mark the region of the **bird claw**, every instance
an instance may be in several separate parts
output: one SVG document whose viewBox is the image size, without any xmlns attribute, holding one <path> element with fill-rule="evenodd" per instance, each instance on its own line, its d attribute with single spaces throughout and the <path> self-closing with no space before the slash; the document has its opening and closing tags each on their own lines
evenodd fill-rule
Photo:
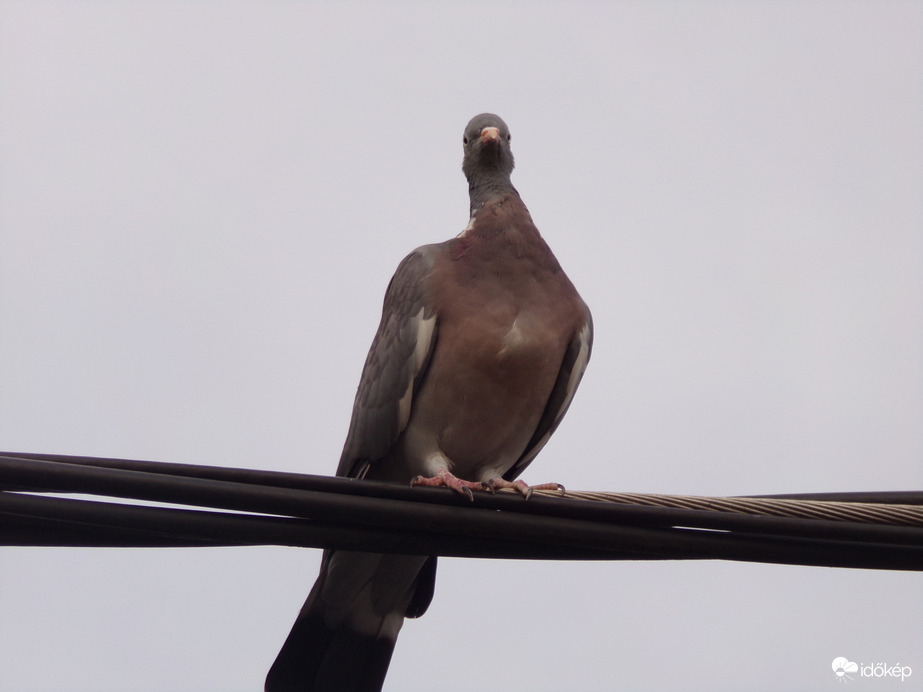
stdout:
<svg viewBox="0 0 923 692">
<path fill-rule="evenodd" d="M 553 490 L 559 495 L 563 496 L 566 492 L 566 487 L 559 483 L 545 483 L 540 485 L 530 486 L 534 489 L 547 490 Z"/>
<path fill-rule="evenodd" d="M 560 496 L 566 492 L 563 485 L 556 483 L 547 483 L 530 486 L 521 480 L 508 481 L 498 476 L 485 482 L 464 480 L 457 477 L 445 469 L 440 469 L 434 477 L 416 476 L 410 483 L 411 488 L 417 485 L 433 487 L 447 487 L 467 496 L 470 501 L 474 502 L 474 495 L 473 490 L 487 491 L 493 494 L 499 489 L 510 488 L 522 495 L 526 500 L 532 496 L 534 490 L 556 490 Z"/>
<path fill-rule="evenodd" d="M 497 489 L 511 488 L 519 493 L 526 499 L 531 498 L 534 490 L 556 490 L 559 494 L 564 495 L 565 489 L 563 485 L 556 483 L 547 483 L 530 486 L 521 480 L 509 481 L 498 477 L 490 480 L 486 483 L 487 487 L 493 492 Z"/>
<path fill-rule="evenodd" d="M 435 477 L 425 477 L 421 475 L 416 476 L 410 483 L 411 488 L 417 485 L 433 487 L 445 487 L 450 488 L 461 494 L 466 495 L 470 501 L 474 502 L 474 497 L 473 490 L 488 490 L 487 484 L 477 481 L 468 481 L 458 478 L 445 469 L 440 469 Z"/>
</svg>

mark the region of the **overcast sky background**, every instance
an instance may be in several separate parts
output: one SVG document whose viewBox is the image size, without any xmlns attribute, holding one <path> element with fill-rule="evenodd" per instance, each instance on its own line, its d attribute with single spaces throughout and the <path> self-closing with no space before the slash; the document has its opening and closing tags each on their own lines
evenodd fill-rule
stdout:
<svg viewBox="0 0 923 692">
<path fill-rule="evenodd" d="M 565 422 L 525 476 L 530 482 L 558 481 L 571 489 L 714 494 L 923 489 L 923 4 L 917 2 L 467 2 L 439 3 L 179 2 L 0 2 L 0 449 L 118 457 L 333 474 L 346 433 L 352 401 L 388 280 L 402 257 L 417 245 L 449 239 L 467 223 L 467 186 L 460 170 L 462 129 L 476 112 L 495 111 L 510 124 L 518 167 L 513 178 L 538 226 L 594 313 L 594 358 Z M 426 616 L 403 627 L 385 690 L 813 690 L 835 688 L 832 658 L 910 665 L 914 676 L 904 683 L 857 679 L 856 690 L 923 689 L 923 578 L 920 574 L 717 562 L 559 563 L 442 559 L 435 600 Z M 169 550 L 0 549 L 0 689 L 22 691 L 257 690 L 315 577 L 320 551 L 285 548 Z"/>
</svg>

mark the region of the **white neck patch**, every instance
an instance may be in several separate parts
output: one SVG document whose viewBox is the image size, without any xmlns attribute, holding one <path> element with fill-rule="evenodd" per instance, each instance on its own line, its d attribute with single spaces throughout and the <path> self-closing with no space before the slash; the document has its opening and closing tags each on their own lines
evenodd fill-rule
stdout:
<svg viewBox="0 0 923 692">
<path fill-rule="evenodd" d="M 455 237 L 461 237 L 465 236 L 467 232 L 473 228 L 476 219 L 476 215 L 472 215 L 467 226 Z"/>
</svg>

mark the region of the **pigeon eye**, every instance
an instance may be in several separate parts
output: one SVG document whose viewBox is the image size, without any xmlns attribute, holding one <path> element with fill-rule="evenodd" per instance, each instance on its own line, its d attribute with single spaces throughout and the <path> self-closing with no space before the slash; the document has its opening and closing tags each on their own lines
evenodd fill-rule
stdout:
<svg viewBox="0 0 923 692">
<path fill-rule="evenodd" d="M 511 134 L 507 134 L 506 138 L 509 143 L 511 140 Z"/>
<path fill-rule="evenodd" d="M 468 138 L 467 136 L 463 136 L 463 144 L 465 147 L 468 143 Z"/>
</svg>

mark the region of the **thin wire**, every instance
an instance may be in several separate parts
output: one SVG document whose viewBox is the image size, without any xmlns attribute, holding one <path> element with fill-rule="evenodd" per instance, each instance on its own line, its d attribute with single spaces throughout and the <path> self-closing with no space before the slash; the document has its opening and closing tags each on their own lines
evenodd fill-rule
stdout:
<svg viewBox="0 0 923 692">
<path fill-rule="evenodd" d="M 589 501 L 639 505 L 644 506 L 679 508 L 770 516 L 819 519 L 895 525 L 923 526 L 923 507 L 914 505 L 808 500 L 776 499 L 749 497 L 714 497 L 583 491 L 567 491 L 563 495 L 550 490 L 535 490 L 534 493 L 547 497 L 559 496 Z"/>
</svg>

